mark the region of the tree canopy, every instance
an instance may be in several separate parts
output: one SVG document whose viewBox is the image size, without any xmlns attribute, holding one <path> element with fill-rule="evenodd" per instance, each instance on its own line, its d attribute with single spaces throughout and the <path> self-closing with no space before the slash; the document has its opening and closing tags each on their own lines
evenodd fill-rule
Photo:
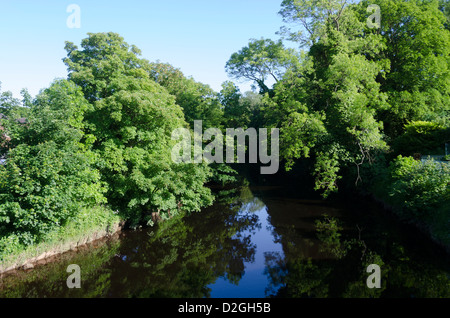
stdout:
<svg viewBox="0 0 450 318">
<path fill-rule="evenodd" d="M 233 54 L 226 64 L 226 72 L 232 77 L 238 80 L 242 79 L 256 83 L 259 88 L 261 93 L 267 93 L 271 91 L 268 85 L 268 81 L 277 82 L 280 80 L 286 69 L 294 66 L 297 62 L 297 57 L 292 49 L 286 49 L 281 41 L 276 42 L 272 40 L 263 38 L 259 40 L 252 39 L 247 46 L 243 48 L 238 52 Z"/>
<path fill-rule="evenodd" d="M 372 164 L 377 156 L 388 151 L 394 139 L 401 135 L 409 122 L 424 120 L 448 126 L 450 77 L 449 70 L 449 33 L 445 26 L 446 2 L 439 5 L 438 1 L 399 1 L 389 0 L 350 2 L 342 0 L 324 1 L 302 1 L 284 0 L 281 5 L 280 14 L 287 25 L 280 32 L 289 40 L 309 50 L 297 53 L 301 61 L 293 67 L 288 67 L 274 85 L 273 94 L 264 98 L 264 111 L 265 125 L 281 128 L 282 135 L 281 139 L 282 153 L 288 169 L 300 158 L 311 158 L 314 163 L 313 174 L 316 180 L 316 188 L 322 190 L 325 196 L 336 190 L 338 181 L 344 176 L 354 175 L 356 185 L 362 181 L 361 168 Z M 369 5 L 379 5 L 382 18 L 379 28 L 372 28 L 367 22 Z"/>
<path fill-rule="evenodd" d="M 96 138 L 94 148 L 100 156 L 99 167 L 105 180 L 109 185 L 108 198 L 113 205 L 125 214 L 127 219 L 135 223 L 144 220 L 151 221 L 150 217 L 153 212 L 161 211 L 165 215 L 176 214 L 181 204 L 188 211 L 199 211 L 201 207 L 212 202 L 210 191 L 204 187 L 210 173 L 205 165 L 177 165 L 171 161 L 171 152 L 174 142 L 171 138 L 172 131 L 181 127 L 186 127 L 182 108 L 176 104 L 176 99 L 163 87 L 150 78 L 149 72 L 150 66 L 148 61 L 139 58 L 140 51 L 135 47 L 129 45 L 116 33 L 95 33 L 83 40 L 81 50 L 71 43 L 65 44 L 68 55 L 65 61 L 69 71 L 69 79 L 81 87 L 86 99 L 91 102 L 93 109 L 86 116 L 86 124 L 90 133 Z"/>
</svg>

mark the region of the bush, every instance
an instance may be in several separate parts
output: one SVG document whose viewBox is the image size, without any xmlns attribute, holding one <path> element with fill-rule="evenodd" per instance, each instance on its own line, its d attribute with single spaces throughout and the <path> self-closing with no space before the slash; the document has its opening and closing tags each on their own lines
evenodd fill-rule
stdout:
<svg viewBox="0 0 450 318">
<path fill-rule="evenodd" d="M 450 197 L 450 190 L 449 186 L 450 180 L 450 168 L 448 164 L 444 163 L 440 163 L 433 160 L 421 161 L 417 161 L 410 157 L 404 157 L 400 156 L 390 164 L 390 179 L 389 194 L 401 217 L 408 220 L 429 221 L 433 216 L 433 212 L 437 209 L 448 204 Z"/>
<path fill-rule="evenodd" d="M 41 240 L 45 234 L 66 223 L 70 218 L 75 216 L 83 208 L 106 202 L 102 194 L 106 191 L 100 182 L 100 174 L 91 167 L 95 159 L 93 155 L 66 148 L 61 150 L 53 141 L 35 146 L 21 145 L 10 152 L 6 166 L 0 168 L 0 236 L 14 233 L 19 236 L 22 244 L 29 245 Z"/>
<path fill-rule="evenodd" d="M 31 107 L 28 123 L 15 131 L 20 134 L 20 138 L 14 138 L 14 148 L 8 152 L 6 165 L 0 167 L 0 255 L 20 246 L 27 246 L 42 242 L 47 234 L 65 225 L 73 219 L 84 209 L 88 209 L 106 202 L 104 195 L 106 187 L 100 180 L 100 173 L 95 167 L 99 157 L 90 150 L 90 144 L 85 140 L 92 139 L 83 133 L 83 114 L 89 106 L 79 89 L 72 83 L 63 80 L 55 82 L 49 89 L 42 92 Z"/>
<path fill-rule="evenodd" d="M 94 237 L 98 237 L 98 233 L 102 234 L 107 232 L 112 233 L 116 230 L 116 226 L 120 226 L 121 221 L 118 215 L 110 209 L 104 206 L 89 208 L 84 209 L 63 226 L 55 228 L 53 231 L 46 233 L 45 238 L 41 243 L 27 246 L 21 243 L 21 238 L 16 234 L 11 234 L 0 238 L 0 270 L 19 264 L 23 264 L 24 261 L 37 257 L 46 252 L 53 252 L 57 253 L 66 251 L 73 246 L 79 243 L 83 244 Z"/>
</svg>

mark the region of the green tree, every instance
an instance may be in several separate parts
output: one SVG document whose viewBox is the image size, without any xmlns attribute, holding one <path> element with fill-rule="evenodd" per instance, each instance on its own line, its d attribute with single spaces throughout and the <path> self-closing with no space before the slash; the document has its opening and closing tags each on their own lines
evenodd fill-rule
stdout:
<svg viewBox="0 0 450 318">
<path fill-rule="evenodd" d="M 342 177 L 343 169 L 356 167 L 357 183 L 361 181 L 360 169 L 363 164 L 370 162 L 376 152 L 387 148 L 382 132 L 383 125 L 376 117 L 378 110 L 388 108 L 387 97 L 380 89 L 380 85 L 377 81 L 388 65 L 382 61 L 372 61 L 384 46 L 380 36 L 376 34 L 365 36 L 366 25 L 358 20 L 354 11 L 342 1 L 314 1 L 314 8 L 312 1 L 283 1 L 281 14 L 292 22 L 297 22 L 310 29 L 308 36 L 293 37 L 302 44 L 309 42 L 310 48 L 308 54 L 302 54 L 301 65 L 287 71 L 282 81 L 275 85 L 274 97 L 266 100 L 268 120 L 272 125 L 281 126 L 283 131 L 282 152 L 289 169 L 296 159 L 311 157 L 314 161 L 314 174 L 316 178 L 316 189 L 324 191 L 325 196 L 337 189 L 337 181 Z"/>
<path fill-rule="evenodd" d="M 54 83 L 37 97 L 31 108 L 27 124 L 14 123 L 21 128 L 14 131 L 22 138 L 11 138 L 15 145 L 7 154 L 7 163 L 0 167 L 0 255 L 4 256 L 16 248 L 41 242 L 51 233 L 76 218 L 83 209 L 93 207 L 106 202 L 104 195 L 107 186 L 100 180 L 100 173 L 95 167 L 98 157 L 91 149 L 92 138 L 84 133 L 83 115 L 90 107 L 79 88 L 69 81 L 61 80 Z"/>
<path fill-rule="evenodd" d="M 316 188 L 324 190 L 326 194 L 337 189 L 337 181 L 344 175 L 356 175 L 356 185 L 362 181 L 362 169 L 374 161 L 378 154 L 388 149 L 388 142 L 403 133 L 405 125 L 412 121 L 430 121 L 446 127 L 449 113 L 449 39 L 450 33 L 443 26 L 445 22 L 443 3 L 440 11 L 438 1 L 396 1 L 392 0 L 364 1 L 354 4 L 341 0 L 326 1 L 284 0 L 280 13 L 285 22 L 301 27 L 300 32 L 286 27 L 281 31 L 292 40 L 309 49 L 307 53 L 300 56 L 301 63 L 287 70 L 282 79 L 275 85 L 273 96 L 265 99 L 266 124 L 281 127 L 283 131 L 281 145 L 283 157 L 287 160 L 288 169 L 299 158 L 312 158 L 315 163 Z M 367 9 L 370 4 L 380 5 L 382 21 L 380 28 L 372 28 L 366 23 L 369 16 Z"/>
<path fill-rule="evenodd" d="M 227 127 L 233 127 L 237 128 L 241 127 L 245 129 L 249 127 L 259 127 L 255 125 L 255 120 L 258 116 L 257 112 L 259 112 L 262 101 L 260 95 L 250 91 L 242 94 L 239 88 L 231 81 L 227 81 L 222 84 L 222 89 L 219 94 L 220 101 L 223 106 L 224 114 L 224 120 Z"/>
<path fill-rule="evenodd" d="M 4 116 L 8 116 L 13 108 L 17 107 L 20 103 L 18 99 L 13 98 L 13 96 L 11 92 L 2 92 L 0 96 L 0 111 Z"/>
<path fill-rule="evenodd" d="M 108 200 L 133 226 L 142 221 L 152 222 L 152 213 L 159 213 L 164 217 L 170 217 L 177 213 L 182 205 L 185 211 L 198 211 L 204 206 L 212 203 L 212 195 L 204 185 L 208 180 L 211 171 L 204 165 L 188 164 L 177 164 L 171 161 L 171 151 L 176 142 L 170 138 L 173 130 L 187 126 L 181 107 L 175 104 L 175 98 L 169 94 L 167 90 L 150 78 L 148 61 L 139 58 L 140 51 L 134 46 L 128 45 L 118 34 L 112 33 L 91 34 L 81 42 L 82 50 L 70 42 L 65 45 L 68 55 L 65 61 L 69 71 L 69 78 L 82 88 L 86 98 L 94 107 L 86 116 L 87 131 L 96 137 L 94 148 L 101 158 L 99 165 L 102 177 L 109 185 Z"/>
<path fill-rule="evenodd" d="M 449 31 L 450 29 L 450 1 L 448 0 L 440 0 L 439 5 L 440 10 L 443 12 L 447 20 L 445 26 Z"/>
<path fill-rule="evenodd" d="M 191 78 L 186 78 L 182 72 L 178 69 L 169 64 L 155 62 L 157 63 L 150 63 L 148 70 L 150 78 L 168 90 L 169 93 L 174 96 L 176 100 L 176 104 L 182 108 L 186 119 L 192 130 L 194 127 L 194 121 L 201 120 L 203 129 L 213 128 L 234 127 L 229 125 L 235 123 L 229 122 L 229 115 L 223 115 L 226 111 L 221 103 L 223 101 L 221 95 L 216 93 L 207 85 L 195 81 Z M 211 181 L 223 184 L 236 181 L 235 176 L 236 172 L 228 166 L 224 164 L 211 164 L 210 166 L 212 173 Z"/>
<path fill-rule="evenodd" d="M 202 120 L 204 128 L 221 128 L 223 117 L 222 105 L 220 103 L 218 94 L 212 90 L 209 86 L 195 81 L 194 79 L 185 77 L 183 73 L 169 64 L 167 64 L 157 62 L 149 64 L 148 70 L 150 78 L 165 88 L 171 95 L 175 96 L 177 105 L 181 106 L 186 120 L 193 129 L 195 120 Z"/>
<path fill-rule="evenodd" d="M 366 21 L 367 17 L 366 7 L 370 4 L 379 5 L 382 18 L 380 29 L 365 30 L 366 36 L 377 34 L 381 35 L 384 45 L 378 54 L 371 56 L 371 60 L 378 62 L 386 61 L 389 65 L 377 79 L 381 86 L 381 91 L 388 95 L 389 107 L 379 111 L 378 118 L 385 122 L 385 133 L 394 138 L 402 133 L 405 125 L 410 121 L 426 120 L 431 121 L 448 122 L 450 107 L 450 32 L 443 27 L 446 20 L 444 14 L 439 9 L 439 1 L 416 1 L 378 0 L 376 1 L 362 1 L 354 8 L 361 22 Z"/>
<path fill-rule="evenodd" d="M 238 80 L 242 80 L 251 81 L 257 84 L 262 94 L 271 92 L 268 81 L 278 82 L 286 70 L 297 63 L 297 57 L 294 51 L 290 49 L 286 49 L 281 41 L 275 42 L 269 39 L 259 39 L 261 40 L 252 39 L 246 47 L 242 48 L 239 52 L 232 54 L 226 65 L 226 72 L 232 77 Z"/>
<path fill-rule="evenodd" d="M 9 91 L 1 92 L 1 81 L 0 83 L 0 113 L 7 117 L 12 117 L 16 118 L 23 117 L 27 114 L 27 110 L 31 105 L 32 98 L 26 88 L 21 90 L 22 101 L 12 96 L 14 95 Z"/>
<path fill-rule="evenodd" d="M 286 24 L 292 24 L 296 25 L 295 31 L 285 26 L 281 28 L 280 33 L 290 40 L 299 43 L 300 45 L 309 47 L 318 43 L 322 37 L 326 36 L 326 25 L 332 23 L 334 28 L 339 31 L 342 18 L 348 4 L 348 0 L 283 0 L 281 6 L 282 8 L 279 13 Z M 298 30 L 298 25 L 303 28 Z"/>
</svg>

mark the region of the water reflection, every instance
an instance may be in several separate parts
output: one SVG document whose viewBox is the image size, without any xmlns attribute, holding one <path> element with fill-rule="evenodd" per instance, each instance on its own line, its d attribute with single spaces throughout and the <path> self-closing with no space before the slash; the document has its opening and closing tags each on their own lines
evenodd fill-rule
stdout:
<svg viewBox="0 0 450 318">
<path fill-rule="evenodd" d="M 220 278 L 232 285 L 237 286 L 244 276 L 247 264 L 255 263 L 256 246 L 250 237 L 262 227 L 256 212 L 265 205 L 253 197 L 246 187 L 234 190 L 225 196 L 221 195 L 220 200 L 216 205 L 197 214 L 175 219 L 159 224 L 156 228 L 133 232 L 122 233 L 119 239 L 94 246 L 87 250 L 76 253 L 67 253 L 57 262 L 36 268 L 27 272 L 18 271 L 1 279 L 0 297 L 164 297 L 199 298 L 211 296 L 211 286 Z M 67 273 L 66 269 L 69 264 L 79 264 L 82 272 L 82 289 L 69 290 L 66 286 Z"/>
<path fill-rule="evenodd" d="M 215 205 L 199 213 L 167 221 L 152 229 L 122 233 L 118 238 L 96 243 L 82 250 L 65 254 L 57 261 L 26 272 L 20 271 L 0 278 L 0 297 L 163 297 L 192 298 L 215 297 L 444 297 L 450 297 L 448 257 L 440 253 L 439 249 L 421 240 L 416 232 L 405 229 L 385 215 L 378 215 L 376 208 L 352 202 L 352 208 L 341 204 L 301 199 L 282 188 L 265 187 L 253 188 L 244 185 L 239 188 L 222 190 Z M 369 290 L 365 284 L 368 274 L 364 271 L 369 263 L 382 266 L 382 289 Z M 68 264 L 80 264 L 83 288 L 70 290 L 66 285 Z"/>
<path fill-rule="evenodd" d="M 388 232 L 396 222 L 387 215 L 382 215 L 385 221 L 377 220 L 378 223 L 350 214 L 351 218 L 336 213 L 331 217 L 326 213 L 315 219 L 315 230 L 312 236 L 310 226 L 305 226 L 305 220 L 300 220 L 295 224 L 287 225 L 279 220 L 275 222 L 274 230 L 278 235 L 283 246 L 284 254 L 266 253 L 266 275 L 270 278 L 273 297 L 296 298 L 377 298 L 381 297 L 422 298 L 450 298 L 450 270 L 449 257 L 427 240 L 421 241 L 413 240 L 411 236 L 425 238 L 412 229 L 405 230 L 397 223 L 396 231 L 408 244 L 394 238 Z M 381 283 L 381 289 L 367 289 L 366 281 L 369 275 L 365 271 L 370 264 L 377 264 L 382 268 Z M 271 200 L 267 199 L 266 203 L 271 207 Z M 390 222 L 390 226 L 383 226 L 385 222 Z M 337 212 L 331 208 L 330 212 Z"/>
<path fill-rule="evenodd" d="M 250 228 L 235 235 L 236 238 L 241 237 L 245 237 L 249 239 L 249 243 L 253 244 L 255 253 L 252 259 L 245 262 L 245 267 L 243 270 L 244 275 L 240 281 L 234 284 L 225 277 L 221 277 L 213 284 L 208 287 L 212 289 L 211 297 L 218 298 L 232 297 L 243 298 L 263 298 L 268 296 L 267 286 L 271 283 L 269 278 L 265 276 L 265 253 L 278 253 L 282 254 L 282 245 L 275 241 L 270 233 L 274 230 L 269 221 L 269 216 L 267 208 L 262 200 L 252 195 L 247 188 L 246 192 L 251 194 L 247 197 L 250 199 L 244 201 L 239 211 L 240 215 L 252 216 L 257 218 L 258 221 L 253 228 Z"/>
</svg>

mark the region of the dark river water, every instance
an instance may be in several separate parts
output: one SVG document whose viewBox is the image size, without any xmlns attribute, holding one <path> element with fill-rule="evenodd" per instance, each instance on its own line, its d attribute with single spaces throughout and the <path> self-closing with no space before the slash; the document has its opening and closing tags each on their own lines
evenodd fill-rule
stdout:
<svg viewBox="0 0 450 318">
<path fill-rule="evenodd" d="M 68 252 L 58 257 L 52 262 L 27 271 L 19 271 L 0 277 L 0 297 L 121 297 L 184 298 L 254 298 L 275 297 L 294 298 L 301 297 L 332 298 L 351 297 L 450 297 L 450 257 L 418 231 L 401 223 L 374 203 L 355 198 L 325 203 L 320 200 L 307 200 L 289 187 L 244 187 L 221 192 L 215 205 L 198 213 L 168 221 L 153 228 L 134 231 L 125 231 L 112 238 L 99 241 L 77 251 Z M 69 289 L 66 282 L 69 275 L 66 268 L 73 263 L 81 267 L 81 289 Z M 381 268 L 381 288 L 369 289 L 366 282 L 370 274 L 366 270 L 373 263 Z"/>
</svg>

